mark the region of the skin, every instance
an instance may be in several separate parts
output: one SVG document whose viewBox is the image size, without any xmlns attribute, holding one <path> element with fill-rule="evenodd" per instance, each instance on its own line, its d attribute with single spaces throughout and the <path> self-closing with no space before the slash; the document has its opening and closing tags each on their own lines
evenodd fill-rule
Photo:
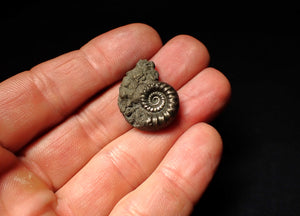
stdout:
<svg viewBox="0 0 300 216">
<path fill-rule="evenodd" d="M 5 81 L 0 84 L 0 215 L 152 215 L 189 215 L 194 205 L 199 199 L 213 176 L 220 160 L 222 149 L 222 139 L 214 128 L 206 123 L 218 114 L 226 104 L 230 96 L 230 84 L 223 74 L 216 69 L 208 67 L 209 55 L 204 45 L 193 37 L 185 35 L 180 35 L 173 38 L 163 46 L 159 36 L 155 30 L 145 24 L 130 24 L 105 33 L 93 39 L 80 49 L 63 55 L 38 65 Z M 167 129 L 157 132 L 145 132 L 133 128 L 127 123 L 118 109 L 117 100 L 120 81 L 126 71 L 132 68 L 140 58 L 154 61 L 160 76 L 160 80 L 168 83 L 178 90 L 180 101 L 180 109 L 175 123 Z"/>
</svg>

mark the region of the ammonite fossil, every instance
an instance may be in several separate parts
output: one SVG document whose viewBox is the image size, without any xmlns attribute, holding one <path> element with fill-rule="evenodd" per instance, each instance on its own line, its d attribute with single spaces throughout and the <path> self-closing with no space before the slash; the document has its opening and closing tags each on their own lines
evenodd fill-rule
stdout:
<svg viewBox="0 0 300 216">
<path fill-rule="evenodd" d="M 135 68 L 127 72 L 124 78 L 119 89 L 119 93 L 118 104 L 121 112 L 127 121 L 134 127 L 144 130 L 152 131 L 164 128 L 170 124 L 175 118 L 179 108 L 179 99 L 176 90 L 171 86 L 166 83 L 158 81 L 159 73 L 154 69 L 156 65 L 151 61 L 143 60 L 139 60 Z"/>
</svg>

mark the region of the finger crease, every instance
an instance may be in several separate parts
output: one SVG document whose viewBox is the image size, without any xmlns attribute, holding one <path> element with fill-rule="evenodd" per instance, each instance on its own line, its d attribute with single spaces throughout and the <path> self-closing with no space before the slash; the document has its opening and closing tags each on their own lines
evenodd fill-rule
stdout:
<svg viewBox="0 0 300 216">
<path fill-rule="evenodd" d="M 193 204 L 195 203 L 194 199 L 192 199 L 191 194 L 190 196 L 185 188 L 187 187 L 192 188 L 193 188 L 191 184 L 188 182 L 186 178 L 185 178 L 181 175 L 177 171 L 172 168 L 167 166 L 163 166 L 160 170 L 160 172 L 159 172 L 164 178 L 165 179 L 175 187 L 178 191 L 182 193 L 189 202 Z M 192 189 L 191 191 L 193 191 Z"/>
<path fill-rule="evenodd" d="M 31 70 L 30 72 L 32 82 L 37 90 L 44 100 L 48 105 L 60 119 L 61 119 L 65 118 L 67 114 L 66 113 L 63 108 L 63 107 L 67 107 L 64 100 L 62 96 L 55 86 L 55 84 L 46 74 L 42 73 L 35 73 L 37 72 Z M 51 86 L 53 88 L 48 88 Z M 60 103 L 57 102 L 61 101 L 60 102 Z"/>
<path fill-rule="evenodd" d="M 146 175 L 145 174 L 142 170 L 138 162 L 131 155 L 124 151 L 119 148 L 118 148 L 111 151 L 107 154 L 108 157 L 111 161 L 113 165 L 116 169 L 117 171 L 120 175 L 131 188 L 131 190 L 137 189 L 136 188 L 140 182 L 135 183 L 131 180 L 130 180 L 126 174 L 124 174 L 123 168 L 121 168 L 119 164 L 125 164 L 130 166 L 125 169 L 127 170 L 131 170 L 130 173 L 136 173 L 138 174 L 134 175 L 134 179 L 136 179 L 143 180 Z M 124 160 L 118 160 L 118 158 L 122 158 Z"/>
<path fill-rule="evenodd" d="M 111 65 L 110 62 L 110 61 L 103 51 L 102 50 L 97 48 L 98 47 L 93 46 L 94 49 L 96 49 L 98 54 L 104 59 L 102 62 L 106 62 L 106 64 L 101 63 L 101 73 L 99 73 L 99 63 L 97 63 L 97 61 L 91 58 L 84 49 L 80 48 L 79 50 L 83 55 L 83 56 L 86 60 L 86 61 L 95 72 L 97 72 L 97 74 L 102 76 L 101 82 L 102 81 L 104 85 L 104 86 L 108 86 L 110 84 L 110 80 L 103 76 L 109 71 L 110 71 L 109 65 Z M 104 65 L 106 68 L 106 70 L 103 70 Z M 99 56 L 96 57 L 99 58 Z M 104 71 L 106 72 L 103 72 Z"/>
<path fill-rule="evenodd" d="M 107 128 L 105 127 L 103 122 L 101 118 L 99 118 L 95 115 L 92 116 L 94 117 L 90 117 L 86 112 L 87 111 L 82 111 L 81 113 L 74 116 L 79 125 L 90 140 L 97 145 L 99 151 L 100 150 L 101 150 L 103 146 L 103 143 L 107 143 L 110 141 Z M 101 140 L 101 144 L 99 143 Z"/>
</svg>

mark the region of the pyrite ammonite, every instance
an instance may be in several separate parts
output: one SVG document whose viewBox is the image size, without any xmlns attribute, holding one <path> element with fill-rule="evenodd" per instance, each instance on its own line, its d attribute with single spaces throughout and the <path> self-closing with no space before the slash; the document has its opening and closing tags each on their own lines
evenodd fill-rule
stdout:
<svg viewBox="0 0 300 216">
<path fill-rule="evenodd" d="M 145 60 L 139 60 L 135 68 L 127 72 L 123 80 L 119 89 L 119 93 L 118 104 L 121 112 L 127 121 L 133 126 L 142 130 L 153 131 L 167 127 L 175 118 L 179 108 L 179 100 L 177 92 L 173 87 L 166 83 L 158 81 L 159 73 L 155 70 L 155 66 L 154 62 Z"/>
</svg>

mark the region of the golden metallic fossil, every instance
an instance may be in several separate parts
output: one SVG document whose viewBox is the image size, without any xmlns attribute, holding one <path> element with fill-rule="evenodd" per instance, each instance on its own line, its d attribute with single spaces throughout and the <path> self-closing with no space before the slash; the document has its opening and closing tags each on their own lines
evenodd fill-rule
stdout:
<svg viewBox="0 0 300 216">
<path fill-rule="evenodd" d="M 167 127 L 175 118 L 179 108 L 179 99 L 176 90 L 171 86 L 166 83 L 158 81 L 158 73 L 155 69 L 155 64 L 151 61 L 143 60 L 139 60 L 135 68 L 127 72 L 124 78 L 119 89 L 119 93 L 118 104 L 121 112 L 127 121 L 134 127 L 144 130 L 152 131 L 161 129 Z"/>
</svg>

